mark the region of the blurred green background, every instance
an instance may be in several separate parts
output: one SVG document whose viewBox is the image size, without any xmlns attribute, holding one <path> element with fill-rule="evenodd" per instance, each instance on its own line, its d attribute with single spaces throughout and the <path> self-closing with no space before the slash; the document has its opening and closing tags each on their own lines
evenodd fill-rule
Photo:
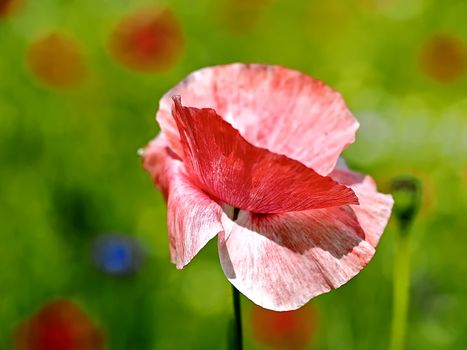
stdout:
<svg viewBox="0 0 467 350">
<path fill-rule="evenodd" d="M 356 142 L 344 154 L 351 168 L 373 175 L 382 191 L 389 191 L 390 179 L 403 173 L 419 177 L 423 188 L 422 208 L 413 226 L 413 268 L 407 349 L 467 349 L 467 102 L 467 2 L 463 0 L 343 0 L 339 1 L 223 0 L 126 1 L 122 0 L 24 0 L 9 12 L 0 0 L 0 349 L 12 349 L 17 326 L 49 301 L 60 297 L 75 301 L 106 334 L 107 350 L 183 349 L 225 349 L 228 325 L 231 317 L 230 287 L 218 263 L 216 242 L 211 242 L 187 268 L 179 272 L 169 261 L 164 201 L 142 169 L 136 152 L 159 131 L 154 116 L 160 96 L 189 73 L 201 67 L 232 62 L 257 62 L 285 65 L 317 77 L 341 92 L 361 125 Z M 374 260 L 354 279 L 341 288 L 312 300 L 316 323 L 309 349 L 387 349 L 390 329 L 393 244 L 397 227 L 392 220 L 381 240 Z M 116 56 L 109 41 L 122 18 L 150 4 L 168 8 L 181 31 L 174 58 L 160 67 L 140 70 L 124 65 Z M 105 274 L 94 266 L 92 249 L 96 236 L 111 232 L 125 233 L 139 241 L 144 257 L 137 272 L 122 276 Z M 62 33 L 75 42 L 78 55 L 61 58 L 59 49 L 51 59 L 51 65 L 68 65 L 79 72 L 63 84 L 49 84 L 44 66 L 34 67 L 34 43 L 50 33 Z M 245 340 L 246 349 L 267 349 L 253 334 L 250 313 L 253 305 L 243 297 Z"/>
</svg>

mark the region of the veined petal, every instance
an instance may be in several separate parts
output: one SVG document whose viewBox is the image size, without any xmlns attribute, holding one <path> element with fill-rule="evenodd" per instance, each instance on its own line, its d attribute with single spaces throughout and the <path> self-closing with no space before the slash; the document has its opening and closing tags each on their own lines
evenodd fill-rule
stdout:
<svg viewBox="0 0 467 350">
<path fill-rule="evenodd" d="M 246 140 L 257 147 L 263 148 L 299 161 L 322 175 L 327 175 L 332 171 L 341 152 L 349 144 L 353 142 L 359 125 L 348 109 L 340 94 L 318 80 L 297 71 L 278 66 L 254 64 L 232 64 L 205 68 L 194 72 L 170 91 L 161 99 L 157 119 L 163 131 L 168 137 L 172 149 L 177 153 L 181 150 L 178 130 L 171 114 L 172 96 L 181 95 L 185 105 L 200 108 L 212 108 L 228 122 L 234 126 Z"/>
<path fill-rule="evenodd" d="M 280 311 L 292 310 L 301 307 L 313 297 L 340 286 L 352 278 L 368 263 L 375 253 L 374 247 L 367 241 L 354 213 L 348 206 L 279 214 L 263 215 L 241 212 L 235 223 L 224 214 L 222 219 L 225 233 L 219 234 L 219 256 L 225 274 L 231 283 L 241 292 L 255 303 L 265 308 Z"/>
<path fill-rule="evenodd" d="M 191 182 L 186 176 L 183 164 L 171 151 L 164 136 L 160 135 L 147 146 L 143 153 L 143 165 L 152 177 L 156 185 L 160 188 L 168 202 L 168 208 L 167 212 L 170 249 L 172 261 L 179 268 L 183 268 L 207 243 L 211 239 L 223 230 L 221 223 L 222 208 L 206 194 L 195 186 Z"/>
<path fill-rule="evenodd" d="M 175 156 L 170 150 L 165 135 L 161 133 L 146 146 L 141 152 L 143 167 L 151 176 L 155 185 L 163 194 L 165 199 L 167 200 L 168 194 L 168 190 L 171 176 L 174 172 L 174 168 L 177 163 Z"/>
<path fill-rule="evenodd" d="M 224 120 L 212 109 L 200 109 L 182 106 L 179 97 L 174 97 L 173 115 L 177 125 L 183 150 L 182 158 L 188 174 L 196 185 L 215 198 L 232 206 L 257 213 L 277 213 L 352 204 L 357 204 L 358 200 L 352 190 L 335 182 L 329 177 L 322 176 L 299 162 L 254 146 L 249 143 L 228 123 Z"/>
<path fill-rule="evenodd" d="M 344 284 L 359 272 L 372 258 L 377 244 L 389 219 L 393 202 L 392 196 L 376 192 L 376 185 L 372 178 L 344 169 L 335 169 L 331 175 L 334 179 L 351 187 L 359 197 L 360 205 L 354 205 L 271 215 L 259 215 L 241 211 L 235 223 L 224 213 L 222 217 L 224 232 L 219 237 L 219 253 L 222 266 L 227 277 L 242 293 L 261 306 L 278 311 L 296 309 L 313 297 Z"/>
<path fill-rule="evenodd" d="M 214 237 L 223 230 L 221 223 L 221 216 L 223 212 L 220 206 L 207 195 L 199 189 L 191 184 L 188 178 L 181 172 L 174 177 L 170 187 L 168 203 L 168 223 L 170 247 L 172 261 L 180 269 L 187 265 L 198 252 Z"/>
<path fill-rule="evenodd" d="M 369 176 L 343 169 L 336 169 L 329 175 L 335 180 L 352 188 L 356 194 L 359 200 L 360 205 L 350 205 L 355 214 L 361 226 L 365 233 L 365 238 L 372 246 L 376 246 L 389 220 L 393 203 L 393 199 L 391 195 L 384 194 L 377 192 L 376 185 L 373 179 Z"/>
</svg>

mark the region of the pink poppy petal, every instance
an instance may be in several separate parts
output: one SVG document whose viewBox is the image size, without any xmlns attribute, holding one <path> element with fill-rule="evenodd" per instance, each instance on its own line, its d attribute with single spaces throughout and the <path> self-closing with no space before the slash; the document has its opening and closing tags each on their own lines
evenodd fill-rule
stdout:
<svg viewBox="0 0 467 350">
<path fill-rule="evenodd" d="M 374 180 L 369 176 L 343 169 L 336 169 L 329 175 L 335 180 L 352 188 L 356 194 L 359 200 L 360 205 L 350 205 L 355 214 L 361 226 L 365 233 L 365 239 L 375 248 L 388 222 L 393 204 L 393 199 L 391 195 L 384 194 L 377 192 Z"/>
<path fill-rule="evenodd" d="M 184 153 L 182 157 L 188 173 L 195 184 L 215 198 L 232 206 L 257 213 L 276 213 L 328 207 L 350 204 L 357 204 L 358 200 L 352 190 L 335 182 L 329 177 L 323 177 L 299 162 L 254 146 L 247 142 L 230 124 L 225 121 L 212 109 L 199 109 L 181 106 L 180 97 L 175 97 L 173 115 L 180 133 Z"/>
<path fill-rule="evenodd" d="M 151 175 L 156 185 L 162 192 L 168 203 L 168 225 L 170 248 L 172 262 L 176 264 L 177 268 L 182 268 L 189 263 L 192 259 L 207 243 L 211 239 L 223 230 L 221 223 L 222 208 L 206 194 L 192 184 L 186 175 L 183 164 L 168 147 L 165 136 L 160 135 L 150 143 L 143 152 L 143 166 Z"/>
<path fill-rule="evenodd" d="M 341 152 L 349 144 L 353 142 L 359 125 L 348 109 L 340 94 L 318 80 L 297 71 L 278 66 L 272 66 L 256 64 L 232 64 L 201 69 L 191 74 L 161 99 L 157 119 L 175 152 L 181 151 L 178 131 L 171 114 L 172 96 L 181 95 L 185 105 L 200 108 L 211 107 L 228 122 L 234 126 L 247 141 L 254 145 L 299 161 L 322 175 L 327 175 L 332 171 Z"/>
<path fill-rule="evenodd" d="M 177 161 L 173 157 L 164 134 L 159 134 L 156 138 L 149 143 L 141 152 L 143 167 L 151 176 L 155 185 L 163 194 L 166 201 L 168 197 L 168 191 L 170 179 L 170 175 L 175 171 L 173 169 L 176 165 Z"/>
<path fill-rule="evenodd" d="M 187 265 L 198 252 L 214 237 L 223 230 L 221 223 L 221 216 L 223 212 L 220 206 L 207 195 L 203 192 L 191 184 L 188 178 L 181 171 L 172 179 L 170 187 L 168 205 L 168 222 L 170 246 L 172 261 L 180 269 Z"/>
<path fill-rule="evenodd" d="M 375 252 L 374 247 L 364 239 L 365 235 L 360 226 L 355 215 L 349 206 L 329 208 L 279 214 L 263 215 L 241 212 L 235 223 L 224 214 L 222 218 L 225 233 L 219 234 L 219 255 L 224 272 L 232 284 L 241 292 L 255 303 L 267 309 L 282 311 L 297 309 L 314 297 L 338 287 L 350 280 L 370 261 Z"/>
</svg>

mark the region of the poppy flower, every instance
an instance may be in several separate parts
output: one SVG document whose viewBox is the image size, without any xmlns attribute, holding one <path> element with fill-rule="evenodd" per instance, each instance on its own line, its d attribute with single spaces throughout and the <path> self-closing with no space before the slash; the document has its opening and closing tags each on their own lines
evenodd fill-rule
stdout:
<svg viewBox="0 0 467 350">
<path fill-rule="evenodd" d="M 236 288 L 255 303 L 265 308 L 280 311 L 297 309 L 313 297 L 340 286 L 352 278 L 369 262 L 390 215 L 392 200 L 391 196 L 378 193 L 374 181 L 369 177 L 335 166 L 340 154 L 347 145 L 353 142 L 358 123 L 347 108 L 341 96 L 318 80 L 296 71 L 281 67 L 255 64 L 233 64 L 202 69 L 193 73 L 162 97 L 157 116 L 162 132 L 143 150 L 143 165 L 168 201 L 168 224 L 171 258 L 178 268 L 184 268 L 210 239 L 217 236 L 220 261 L 225 275 Z"/>
<path fill-rule="evenodd" d="M 37 40 L 29 47 L 27 59 L 29 67 L 33 74 L 41 81 L 50 86 L 60 89 L 74 87 L 82 82 L 86 74 L 86 68 L 84 56 L 78 43 L 72 38 L 62 33 L 57 32 L 53 32 Z"/>
<path fill-rule="evenodd" d="M 167 8 L 159 6 L 144 8 L 128 15 L 119 22 L 111 36 L 110 41 L 110 51 L 117 60 L 124 65 L 132 69 L 145 72 L 151 72 L 162 71 L 171 67 L 180 56 L 183 48 L 183 34 L 177 19 L 173 13 Z"/>
<path fill-rule="evenodd" d="M 28 319 L 20 324 L 15 335 L 15 339 L 16 349 L 21 350 L 102 350 L 105 346 L 104 336 L 101 330 L 97 328 L 87 316 L 77 305 L 70 301 L 61 299 L 49 303 L 45 305 Z"/>
<path fill-rule="evenodd" d="M 315 333 L 317 325 L 317 313 L 310 303 L 309 305 L 297 310 L 281 312 L 271 311 L 258 306 L 254 306 L 251 313 L 252 331 L 254 336 L 258 341 L 275 349 L 305 349 L 312 339 Z"/>
</svg>

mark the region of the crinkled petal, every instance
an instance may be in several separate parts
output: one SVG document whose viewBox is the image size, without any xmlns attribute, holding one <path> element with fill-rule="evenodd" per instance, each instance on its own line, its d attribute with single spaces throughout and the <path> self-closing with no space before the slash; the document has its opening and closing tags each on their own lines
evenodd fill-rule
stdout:
<svg viewBox="0 0 467 350">
<path fill-rule="evenodd" d="M 203 192 L 191 184 L 188 178 L 182 173 L 174 177 L 170 187 L 168 205 L 168 220 L 169 236 L 172 261 L 176 264 L 177 268 L 182 268 L 189 263 L 196 254 L 214 237 L 223 230 L 221 223 L 222 208 L 207 195 Z"/>
<path fill-rule="evenodd" d="M 219 253 L 222 266 L 227 277 L 239 290 L 257 304 L 270 309 L 280 311 L 298 308 L 315 296 L 328 291 L 345 283 L 359 272 L 371 259 L 374 254 L 374 250 L 389 219 L 393 202 L 392 196 L 376 192 L 376 185 L 371 177 L 363 175 L 343 169 L 335 169 L 330 175 L 337 181 L 351 187 L 358 197 L 361 204 L 297 212 L 269 215 L 259 215 L 241 211 L 235 223 L 225 214 L 221 217 L 225 233 L 219 234 Z"/>
<path fill-rule="evenodd" d="M 330 178 L 322 176 L 299 162 L 254 146 L 249 143 L 228 123 L 224 120 L 212 109 L 199 109 L 182 106 L 179 98 L 174 98 L 174 107 L 173 114 L 179 130 L 183 152 L 182 158 L 188 173 L 197 186 L 215 198 L 232 206 L 257 213 L 276 213 L 337 206 L 358 203 L 356 196 L 351 189 L 337 183 Z"/>
<path fill-rule="evenodd" d="M 171 176 L 174 172 L 174 168 L 177 163 L 175 156 L 170 150 L 167 140 L 164 134 L 161 133 L 146 146 L 141 152 L 143 167 L 151 176 L 156 187 L 163 193 L 165 199 L 167 200 L 168 194 L 168 190 Z"/>
<path fill-rule="evenodd" d="M 349 206 L 328 208 L 280 214 L 260 215 L 242 211 L 235 223 L 224 214 L 222 220 L 225 233 L 219 234 L 219 254 L 222 267 L 229 281 L 241 292 L 255 303 L 267 309 L 281 311 L 297 309 L 314 297 L 338 287 L 350 280 L 368 263 L 375 253 L 374 247 L 364 239 L 365 235 L 360 226 L 355 215 Z"/>
<path fill-rule="evenodd" d="M 177 153 L 181 151 L 178 130 L 171 114 L 172 96 L 181 95 L 185 105 L 200 108 L 212 108 L 228 122 L 234 126 L 247 141 L 254 145 L 299 161 L 322 175 L 327 175 L 332 171 L 342 150 L 355 139 L 355 133 L 359 125 L 348 109 L 340 94 L 318 80 L 297 71 L 278 66 L 254 64 L 231 64 L 206 68 L 194 72 L 165 95 L 161 100 L 157 118 L 163 132 L 167 134 L 172 148 Z"/>
<path fill-rule="evenodd" d="M 335 180 L 352 188 L 356 194 L 359 200 L 359 205 L 350 205 L 365 233 L 365 238 L 372 246 L 376 246 L 389 220 L 393 203 L 393 199 L 391 195 L 384 194 L 377 192 L 376 185 L 373 179 L 369 176 L 343 169 L 335 169 L 330 175 Z"/>
<path fill-rule="evenodd" d="M 183 268 L 207 243 L 211 239 L 224 229 L 221 224 L 221 216 L 223 212 L 220 206 L 206 194 L 191 183 L 186 175 L 183 164 L 171 151 L 166 142 L 165 137 L 161 135 L 151 142 L 143 152 L 143 166 L 151 175 L 156 185 L 160 188 L 168 202 L 168 208 L 167 212 L 170 249 L 172 261 L 179 268 Z"/>
</svg>

